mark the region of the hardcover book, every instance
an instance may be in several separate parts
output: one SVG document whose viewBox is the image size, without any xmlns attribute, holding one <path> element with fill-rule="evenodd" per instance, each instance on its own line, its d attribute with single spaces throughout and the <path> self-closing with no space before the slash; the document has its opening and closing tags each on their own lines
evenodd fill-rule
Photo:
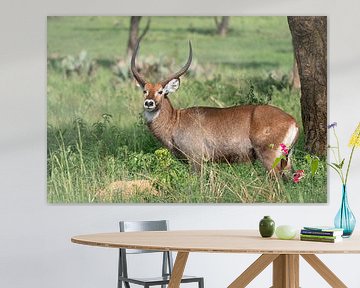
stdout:
<svg viewBox="0 0 360 288">
<path fill-rule="evenodd" d="M 300 235 L 300 240 L 303 241 L 309 241 L 331 243 L 335 243 L 340 242 L 342 241 L 342 237 L 329 238 L 323 237 L 324 238 L 309 237 L 305 237 L 302 235 Z"/>
<path fill-rule="evenodd" d="M 331 226 L 304 226 L 303 229 L 314 231 L 339 231 L 343 232 L 343 229 L 342 228 L 338 228 Z"/>
<path fill-rule="evenodd" d="M 342 239 L 342 237 L 340 236 L 331 236 L 315 235 L 308 235 L 300 234 L 300 237 L 303 238 L 319 239 L 331 239 L 329 240 L 334 239 Z"/>
<path fill-rule="evenodd" d="M 304 229 L 302 229 L 300 233 L 303 235 L 312 235 L 329 236 L 341 236 L 343 233 L 343 229 L 329 230 L 323 230 L 305 229 L 305 226 Z"/>
</svg>

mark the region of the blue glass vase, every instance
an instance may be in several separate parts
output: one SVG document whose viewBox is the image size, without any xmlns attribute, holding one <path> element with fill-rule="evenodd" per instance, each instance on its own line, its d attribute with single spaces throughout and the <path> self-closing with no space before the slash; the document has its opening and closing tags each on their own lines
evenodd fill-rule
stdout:
<svg viewBox="0 0 360 288">
<path fill-rule="evenodd" d="M 350 208 L 348 202 L 347 193 L 347 189 L 346 185 L 343 185 L 342 190 L 342 199 L 341 206 L 334 220 L 334 224 L 336 228 L 341 228 L 344 230 L 343 233 L 343 237 L 350 237 L 353 232 L 355 227 L 356 221 L 355 217 Z"/>
</svg>

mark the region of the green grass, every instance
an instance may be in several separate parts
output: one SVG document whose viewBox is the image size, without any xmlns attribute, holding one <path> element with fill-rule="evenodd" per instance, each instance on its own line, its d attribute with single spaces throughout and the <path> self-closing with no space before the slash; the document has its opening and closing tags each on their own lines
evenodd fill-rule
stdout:
<svg viewBox="0 0 360 288">
<path fill-rule="evenodd" d="M 311 178 L 309 174 L 299 183 L 277 181 L 269 177 L 260 163 L 246 164 L 207 163 L 199 174 L 192 172 L 186 163 L 177 160 L 150 134 L 142 118 L 142 93 L 127 76 L 129 59 L 125 59 L 129 17 L 49 17 L 48 25 L 48 201 L 54 203 L 122 202 L 197 203 L 286 203 L 290 202 L 303 203 L 326 202 L 326 162 L 322 158 L 317 174 Z M 287 78 L 292 67 L 293 56 L 290 34 L 285 17 L 231 17 L 230 22 L 231 29 L 229 35 L 224 38 L 214 35 L 215 27 L 213 17 L 152 17 L 150 30 L 141 44 L 139 60 L 152 64 L 159 62 L 171 70 L 180 67 L 187 60 L 187 40 L 192 40 L 194 54 L 193 69 L 189 76 L 183 77 L 180 89 L 170 97 L 175 107 L 186 107 L 198 105 L 215 106 L 225 106 L 248 103 L 269 103 L 280 107 L 291 114 L 301 123 L 299 92 L 289 89 Z M 109 198 L 102 197 L 100 191 L 104 191 L 109 184 L 119 180 L 126 181 L 140 179 L 150 180 L 159 195 L 155 196 L 149 191 L 142 191 L 126 197 L 119 191 Z M 86 62 L 95 64 L 92 73 L 88 74 L 85 67 L 78 76 L 75 72 L 66 77 L 63 59 L 70 55 L 75 57 L 83 50 L 87 51 Z M 309 170 L 303 149 L 303 136 L 302 134 L 294 152 L 294 168 Z M 112 68 L 120 60 L 126 72 L 121 75 Z M 145 17 L 141 23 L 142 28 L 146 22 Z"/>
</svg>

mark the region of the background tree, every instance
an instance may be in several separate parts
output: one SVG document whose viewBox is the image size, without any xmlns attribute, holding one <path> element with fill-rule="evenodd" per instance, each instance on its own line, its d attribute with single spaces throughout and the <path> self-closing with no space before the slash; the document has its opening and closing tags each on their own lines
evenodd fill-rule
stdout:
<svg viewBox="0 0 360 288">
<path fill-rule="evenodd" d="M 295 55 L 294 56 L 293 66 L 292 69 L 290 73 L 289 81 L 291 89 L 300 89 L 301 85 L 300 80 L 297 63 Z"/>
<path fill-rule="evenodd" d="M 142 16 L 131 16 L 130 18 L 130 22 L 129 35 L 127 47 L 127 55 L 130 56 L 135 48 L 135 46 L 138 40 L 145 36 L 145 35 L 149 29 L 150 25 L 150 16 L 148 19 L 146 26 L 143 31 L 141 35 L 139 37 L 139 27 Z"/>
<path fill-rule="evenodd" d="M 288 22 L 292 36 L 295 53 L 301 84 L 301 111 L 305 137 L 305 149 L 309 152 L 321 156 L 326 155 L 327 145 L 327 18 L 316 16 L 307 17 L 289 16 Z"/>
<path fill-rule="evenodd" d="M 216 32 L 218 35 L 223 36 L 223 37 L 227 35 L 229 28 L 229 23 L 230 17 L 228 16 L 224 16 L 220 17 L 220 22 L 217 16 L 216 16 L 214 17 L 217 31 Z"/>
</svg>

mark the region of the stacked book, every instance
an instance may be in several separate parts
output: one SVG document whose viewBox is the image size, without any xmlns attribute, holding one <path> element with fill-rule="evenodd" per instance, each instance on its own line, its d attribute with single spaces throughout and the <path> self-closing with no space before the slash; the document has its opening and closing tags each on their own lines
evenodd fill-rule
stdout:
<svg viewBox="0 0 360 288">
<path fill-rule="evenodd" d="M 300 235 L 300 239 L 303 241 L 309 241 L 324 242 L 335 243 L 341 241 L 342 241 L 343 230 L 342 228 L 326 227 L 304 227 L 301 231 Z"/>
</svg>

